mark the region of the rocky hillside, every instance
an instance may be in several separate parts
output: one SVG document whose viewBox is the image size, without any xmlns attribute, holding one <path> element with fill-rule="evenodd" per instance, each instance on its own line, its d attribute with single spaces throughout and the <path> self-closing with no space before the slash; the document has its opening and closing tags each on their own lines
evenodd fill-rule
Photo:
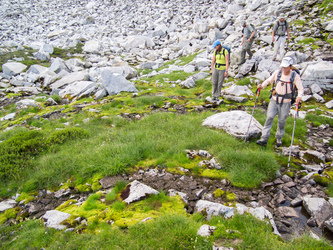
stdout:
<svg viewBox="0 0 333 250">
<path fill-rule="evenodd" d="M 14 158 L 14 165 L 0 166 L 0 176 L 10 187 L 1 186 L 0 223 L 10 227 L 29 218 L 43 218 L 46 226 L 71 232 L 97 232 L 101 222 L 118 228 L 130 228 L 137 223 L 153 220 L 171 210 L 182 215 L 200 213 L 208 219 L 214 215 L 237 220 L 237 216 L 246 212 L 259 219 L 269 221 L 269 231 L 286 240 L 302 236 L 305 232 L 315 238 L 333 233 L 333 205 L 329 196 L 332 192 L 332 152 L 333 30 L 332 1 L 302 1 L 258 0 L 216 1 L 205 0 L 185 1 L 133 1 L 101 0 L 89 1 L 71 0 L 54 2 L 50 0 L 28 1 L 1 0 L 0 5 L 0 103 L 1 107 L 0 126 L 3 134 L 22 128 L 27 128 L 35 133 L 34 150 L 20 148 L 20 154 L 28 157 Z M 111 129 L 96 148 L 111 143 L 112 128 L 124 123 L 117 118 L 131 121 L 146 120 L 142 129 L 159 126 L 145 118 L 151 114 L 160 113 L 201 114 L 206 112 L 219 113 L 206 118 L 202 125 L 223 130 L 232 136 L 221 149 L 229 150 L 229 144 L 254 160 L 250 163 L 239 155 L 235 156 L 240 163 L 258 166 L 255 172 L 237 168 L 238 178 L 219 159 L 224 159 L 231 166 L 234 161 L 198 148 L 197 144 L 212 145 L 207 138 L 195 141 L 193 150 L 180 149 L 186 157 L 163 155 L 171 162 L 178 158 L 177 167 L 166 166 L 150 159 L 144 148 L 137 154 L 130 172 L 120 161 L 119 169 L 104 170 L 79 169 L 82 179 L 73 180 L 71 175 L 55 184 L 50 176 L 43 176 L 49 167 L 42 164 L 44 172 L 37 176 L 37 185 L 31 178 L 18 185 L 20 172 L 15 172 L 16 166 L 39 157 L 51 164 L 52 155 L 62 150 L 59 145 L 66 140 L 82 139 L 82 144 L 72 144 L 85 150 L 86 134 L 81 128 L 95 122 Z M 250 115 L 245 111 L 254 104 L 256 84 L 264 80 L 279 67 L 280 62 L 274 61 L 271 40 L 272 24 L 282 12 L 291 26 L 291 40 L 286 46 L 287 55 L 293 57 L 296 67 L 301 70 L 305 93 L 298 123 L 299 128 L 292 151 L 292 169 L 286 169 L 286 159 L 290 151 L 287 147 L 277 148 L 272 141 L 266 151 L 256 148 L 243 149 L 245 144 L 238 139 L 251 138 L 259 134 L 262 126 L 256 119 L 247 133 Z M 231 69 L 219 102 L 210 99 L 211 87 L 209 73 L 212 55 L 212 43 L 217 39 L 231 48 Z M 226 229 L 220 223 L 209 222 L 194 231 L 203 237 L 215 236 L 209 239 L 210 247 L 234 246 L 246 247 L 247 232 Z M 242 32 L 242 20 L 255 25 L 260 34 L 252 48 L 254 56 L 239 67 Z M 268 100 L 268 94 L 262 93 L 255 115 L 261 122 Z M 1 152 L 5 155 L 7 147 L 25 139 L 6 135 Z M 192 133 L 175 127 L 170 119 L 161 114 L 160 119 L 179 133 Z M 3 229 L 0 238 L 9 246 L 14 242 Z M 157 136 L 154 148 L 158 148 L 168 136 Z M 128 146 L 122 144 L 111 152 L 115 154 Z M 269 158 L 263 163 L 251 154 Z M 107 155 L 90 147 L 93 154 Z M 290 138 L 283 138 L 284 145 L 290 144 Z M 19 192 L 28 186 L 31 193 Z M 123 141 L 129 142 L 133 138 L 121 137 Z M 54 165 L 63 172 L 71 170 Z M 34 186 L 41 185 L 44 189 L 34 190 Z M 137 145 L 143 140 L 135 138 Z M 44 128 L 47 134 L 41 139 Z M 117 161 L 108 157 L 107 162 Z M 192 242 L 187 247 L 196 245 Z"/>
</svg>

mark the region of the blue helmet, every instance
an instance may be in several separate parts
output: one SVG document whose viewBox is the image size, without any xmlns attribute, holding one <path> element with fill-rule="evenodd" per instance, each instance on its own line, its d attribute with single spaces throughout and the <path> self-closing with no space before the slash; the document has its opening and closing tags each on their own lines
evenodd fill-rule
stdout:
<svg viewBox="0 0 333 250">
<path fill-rule="evenodd" d="M 222 43 L 218 40 L 217 40 L 213 43 L 212 47 L 214 48 L 218 45 Z"/>
</svg>

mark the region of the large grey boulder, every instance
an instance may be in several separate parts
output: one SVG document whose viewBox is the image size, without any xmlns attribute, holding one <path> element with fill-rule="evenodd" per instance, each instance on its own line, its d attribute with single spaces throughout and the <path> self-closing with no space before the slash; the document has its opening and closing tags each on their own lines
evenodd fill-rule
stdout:
<svg viewBox="0 0 333 250">
<path fill-rule="evenodd" d="M 21 73 L 22 72 L 27 68 L 27 66 L 21 63 L 17 62 L 8 62 L 2 65 L 3 74 L 4 73 L 8 75 L 14 76 Z"/>
<path fill-rule="evenodd" d="M 83 47 L 83 51 L 87 52 L 88 53 L 94 53 L 96 54 L 101 52 L 101 43 L 99 41 L 95 40 L 89 40 L 91 41 L 87 41 Z"/>
<path fill-rule="evenodd" d="M 66 227 L 65 225 L 61 225 L 61 221 L 62 222 L 67 219 L 72 215 L 70 214 L 55 210 L 50 210 L 45 213 L 42 218 L 47 221 L 43 224 L 48 227 L 53 228 L 60 230 L 65 229 Z"/>
<path fill-rule="evenodd" d="M 127 80 L 137 76 L 137 70 L 136 70 L 129 66 L 119 66 L 117 67 L 111 67 L 107 69 L 109 69 L 111 73 L 115 74 L 119 74 L 126 78 Z"/>
<path fill-rule="evenodd" d="M 31 65 L 28 70 L 27 73 L 30 74 L 28 73 L 33 73 L 38 75 L 42 73 L 44 71 L 48 69 L 49 68 L 36 64 L 35 65 Z"/>
<path fill-rule="evenodd" d="M 159 192 L 156 190 L 144 184 L 139 182 L 140 181 L 135 180 L 127 186 L 126 190 L 122 193 L 122 196 L 124 200 L 127 204 L 129 204 L 142 199 L 152 194 L 157 195 Z M 127 194 L 126 195 L 124 198 L 123 194 Z"/>
<path fill-rule="evenodd" d="M 127 40 L 129 48 L 142 48 L 140 49 L 152 48 L 155 44 L 151 38 L 144 36 L 131 36 L 130 38 L 129 36 Z"/>
<path fill-rule="evenodd" d="M 135 92 L 139 91 L 135 88 L 134 84 L 125 79 L 122 75 L 118 75 L 112 74 L 112 71 L 108 68 L 103 70 L 102 69 L 101 77 L 101 81 L 103 85 L 107 91 L 109 95 L 117 94 L 121 92 Z"/>
<path fill-rule="evenodd" d="M 279 69 L 280 65 L 280 63 L 272 60 L 270 59 L 264 59 L 260 61 L 258 67 L 258 71 L 266 71 L 270 73 L 271 75 L 275 70 Z"/>
<path fill-rule="evenodd" d="M 30 99 L 25 99 L 21 100 L 15 103 L 16 107 L 20 109 L 27 108 L 30 106 L 33 107 L 38 107 L 38 105 L 34 100 Z"/>
<path fill-rule="evenodd" d="M 192 88 L 196 86 L 195 79 L 194 81 L 193 77 L 190 77 L 188 78 L 184 81 L 180 83 L 179 82 L 179 86 L 181 86 L 183 88 Z"/>
<path fill-rule="evenodd" d="M 43 92 L 41 88 L 35 87 L 16 87 L 11 90 L 11 91 L 17 94 L 21 94 L 26 96 L 27 95 L 37 95 Z"/>
<path fill-rule="evenodd" d="M 235 136 L 235 137 L 244 139 L 246 135 L 248 138 L 258 136 L 263 128 L 263 127 L 253 116 L 249 130 L 248 127 L 251 119 L 251 115 L 243 111 L 239 111 L 231 111 L 215 114 L 205 119 L 202 125 L 207 126 L 213 128 L 221 129 L 225 130 L 228 134 Z M 246 134 L 248 129 L 249 131 L 247 136 Z"/>
<path fill-rule="evenodd" d="M 63 59 L 59 58 L 55 58 L 52 62 L 50 67 L 49 69 L 56 73 L 58 73 L 62 70 L 64 70 L 68 71 L 68 69 Z"/>
<path fill-rule="evenodd" d="M 306 210 L 315 220 L 318 226 L 321 227 L 325 221 L 332 217 L 333 215 L 333 206 L 327 201 L 323 198 L 304 197 L 303 200 L 303 206 Z"/>
<path fill-rule="evenodd" d="M 250 89 L 246 86 L 232 85 L 232 86 L 226 89 L 223 89 L 221 92 L 222 94 L 227 95 L 239 96 L 243 95 L 254 96 L 254 95 Z"/>
<path fill-rule="evenodd" d="M 228 207 L 221 204 L 208 201 L 204 200 L 200 200 L 196 203 L 195 210 L 197 212 L 201 212 L 205 211 L 209 217 L 214 216 L 222 215 L 223 216 L 226 218 L 229 218 L 233 216 L 234 214 L 234 210 L 236 210 L 232 207 Z"/>
<path fill-rule="evenodd" d="M 84 71 L 77 71 L 79 72 L 75 72 L 68 74 L 59 80 L 50 85 L 50 87 L 52 90 L 59 89 L 69 84 L 73 83 L 77 81 L 87 81 L 89 80 L 89 76 L 88 72 Z"/>
<path fill-rule="evenodd" d="M 5 200 L 1 202 L 0 203 L 0 212 L 3 212 L 11 208 L 14 208 L 17 204 L 18 203 L 14 200 L 10 199 L 6 200 Z"/>
<path fill-rule="evenodd" d="M 97 85 L 95 82 L 89 81 L 77 81 L 67 86 L 59 92 L 59 96 L 63 98 L 67 98 L 71 99 L 75 97 L 79 96 L 84 93 L 89 89 L 96 88 L 97 90 Z"/>
<path fill-rule="evenodd" d="M 238 73 L 243 76 L 248 74 L 253 68 L 256 62 L 256 60 L 252 58 L 253 59 L 250 59 L 246 60 L 246 61 L 240 68 Z"/>
<path fill-rule="evenodd" d="M 326 103 L 325 102 L 325 106 L 329 109 L 332 109 L 333 107 L 333 100 L 330 101 Z"/>
<path fill-rule="evenodd" d="M 333 90 L 333 85 L 331 84 L 333 81 L 333 64 L 332 62 L 324 61 L 320 61 L 316 63 L 309 64 L 304 73 L 302 77 L 303 81 L 303 86 L 310 86 L 313 84 L 317 83 L 322 89 L 329 90 Z"/>
</svg>

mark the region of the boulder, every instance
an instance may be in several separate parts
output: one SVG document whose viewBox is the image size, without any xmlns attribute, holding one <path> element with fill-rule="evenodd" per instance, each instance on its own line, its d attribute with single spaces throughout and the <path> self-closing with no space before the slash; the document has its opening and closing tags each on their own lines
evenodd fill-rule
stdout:
<svg viewBox="0 0 333 250">
<path fill-rule="evenodd" d="M 303 200 L 303 206 L 308 213 L 316 220 L 318 226 L 321 227 L 326 220 L 327 220 L 333 216 L 333 208 L 331 204 L 323 198 L 304 197 Z"/>
<path fill-rule="evenodd" d="M 330 101 L 326 103 L 325 102 L 325 106 L 329 109 L 332 109 L 333 107 L 333 100 Z"/>
<path fill-rule="evenodd" d="M 216 228 L 216 227 L 205 224 L 206 225 L 202 225 L 199 229 L 198 228 L 197 235 L 201 236 L 205 237 L 203 236 L 208 236 L 213 235 L 213 233 Z"/>
<path fill-rule="evenodd" d="M 100 41 L 95 40 L 92 40 L 85 42 L 85 44 L 82 49 L 84 49 L 82 50 L 88 53 L 93 53 L 95 54 L 100 53 L 101 49 L 101 45 Z"/>
<path fill-rule="evenodd" d="M 331 90 L 333 89 L 333 85 L 331 84 L 333 81 L 333 74 L 332 67 L 333 69 L 333 64 L 332 62 L 324 61 L 320 61 L 318 62 L 309 64 L 304 73 L 302 77 L 303 81 L 303 87 L 310 86 L 313 84 L 317 84 L 323 89 L 327 90 Z"/>
<path fill-rule="evenodd" d="M 213 115 L 205 119 L 201 125 L 224 130 L 228 133 L 238 138 L 244 139 L 246 135 L 247 138 L 259 136 L 263 127 L 253 116 L 249 130 L 248 127 L 251 119 L 251 115 L 243 111 L 230 111 L 228 112 L 224 112 Z M 248 129 L 248 136 L 246 134 Z"/>
<path fill-rule="evenodd" d="M 11 90 L 11 91 L 17 94 L 21 94 L 26 96 L 33 95 L 37 95 L 41 93 L 42 93 L 42 89 L 37 87 L 16 87 Z"/>
<path fill-rule="evenodd" d="M 256 60 L 252 58 L 252 59 L 245 60 L 247 61 L 243 64 L 241 66 L 238 73 L 243 76 L 247 75 L 253 68 L 255 66 Z"/>
<path fill-rule="evenodd" d="M 79 96 L 89 89 L 96 88 L 97 90 L 97 85 L 95 82 L 89 81 L 77 81 L 73 83 L 69 85 L 68 85 L 58 93 L 61 98 L 66 98 L 71 99 L 75 97 Z"/>
<path fill-rule="evenodd" d="M 52 62 L 50 67 L 49 69 L 56 73 L 58 73 L 62 70 L 64 70 L 68 71 L 68 69 L 66 65 L 63 60 L 64 59 L 59 58 L 55 58 Z"/>
<path fill-rule="evenodd" d="M 0 121 L 9 120 L 11 120 L 15 118 L 16 114 L 17 113 L 11 113 L 9 114 L 8 114 L 5 116 L 1 118 L 0 117 Z"/>
<path fill-rule="evenodd" d="M 179 82 L 179 86 L 181 86 L 183 88 L 189 88 L 187 89 L 192 88 L 196 86 L 196 84 L 193 78 L 193 77 L 190 77 L 188 78 L 184 81 L 180 83 Z"/>
<path fill-rule="evenodd" d="M 66 227 L 65 225 L 61 225 L 60 223 L 67 219 L 72 215 L 70 214 L 55 210 L 49 210 L 51 211 L 47 211 L 42 218 L 47 221 L 43 224 L 48 227 L 53 228 L 60 230 L 65 229 Z"/>
<path fill-rule="evenodd" d="M 254 95 L 250 89 L 246 86 L 232 85 L 232 86 L 226 89 L 224 89 L 220 92 L 225 95 L 242 96 L 240 95 L 254 96 Z"/>
<path fill-rule="evenodd" d="M 30 99 L 25 99 L 21 100 L 15 103 L 16 107 L 19 109 L 28 108 L 29 106 L 33 107 L 37 107 L 39 106 L 34 100 Z"/>
<path fill-rule="evenodd" d="M 17 62 L 8 62 L 2 65 L 3 74 L 4 73 L 8 75 L 14 76 L 21 73 L 22 72 L 27 68 L 27 66 L 21 63 Z"/>
<path fill-rule="evenodd" d="M 221 204 L 208 201 L 204 200 L 200 200 L 196 203 L 195 207 L 195 211 L 197 212 L 201 212 L 205 211 L 209 217 L 214 216 L 222 215 L 223 216 L 226 218 L 229 218 L 233 216 L 234 214 L 234 210 L 236 210 L 232 207 L 228 207 Z"/>
<path fill-rule="evenodd" d="M 14 208 L 17 204 L 18 203 L 14 200 L 10 199 L 2 201 L 0 203 L 0 212 L 3 212 L 9 209 Z"/>
<path fill-rule="evenodd" d="M 152 194 L 157 195 L 159 192 L 156 190 L 146 185 L 139 182 L 140 181 L 135 180 L 126 187 L 126 188 L 121 194 L 122 199 L 128 204 L 129 204 L 142 199 Z"/>
<path fill-rule="evenodd" d="M 64 76 L 64 77 L 50 85 L 50 88 L 53 90 L 59 89 L 69 84 L 73 83 L 77 81 L 88 81 L 89 79 L 89 74 L 85 71 L 78 71 L 80 72 L 76 72 L 70 73 Z"/>
<path fill-rule="evenodd" d="M 114 74 L 118 74 L 121 75 L 127 79 L 127 80 L 137 76 L 137 70 L 136 70 L 129 66 L 120 66 L 118 67 L 110 67 L 108 68 L 110 72 Z"/>
<path fill-rule="evenodd" d="M 135 92 L 139 91 L 135 88 L 134 84 L 125 79 L 122 75 L 113 75 L 109 68 L 107 68 L 102 70 L 101 77 L 101 81 L 103 85 L 107 91 L 109 95 L 117 94 L 124 91 L 125 92 Z"/>
<path fill-rule="evenodd" d="M 131 48 L 140 48 L 142 49 L 151 48 L 155 46 L 155 44 L 151 38 L 144 36 L 130 36 L 132 37 L 128 37 L 127 41 L 128 43 L 128 47 Z"/>
</svg>

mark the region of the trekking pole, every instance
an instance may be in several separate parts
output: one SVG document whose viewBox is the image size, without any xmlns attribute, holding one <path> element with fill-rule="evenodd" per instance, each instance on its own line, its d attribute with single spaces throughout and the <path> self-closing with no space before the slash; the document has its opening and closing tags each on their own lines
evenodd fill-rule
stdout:
<svg viewBox="0 0 333 250">
<path fill-rule="evenodd" d="M 297 103 L 296 106 L 296 111 L 294 120 L 293 129 L 291 144 L 290 149 L 288 163 L 288 167 L 289 169 L 291 156 L 293 142 L 294 138 L 295 127 L 296 125 L 296 121 L 298 114 L 299 103 Z"/>
<path fill-rule="evenodd" d="M 256 91 L 256 98 L 255 103 L 253 108 L 252 113 L 248 127 L 247 132 L 245 136 L 244 143 L 245 144 L 248 134 L 250 126 L 253 116 L 257 101 L 258 101 L 258 98 L 260 93 L 260 89 L 259 87 Z"/>
</svg>

